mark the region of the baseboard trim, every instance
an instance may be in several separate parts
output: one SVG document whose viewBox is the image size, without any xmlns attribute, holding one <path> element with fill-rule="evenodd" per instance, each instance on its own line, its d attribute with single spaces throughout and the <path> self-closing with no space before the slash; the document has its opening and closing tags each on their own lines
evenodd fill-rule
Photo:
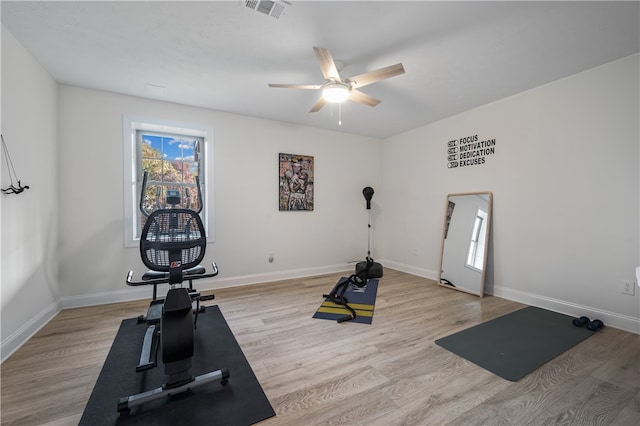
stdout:
<svg viewBox="0 0 640 426">
<path fill-rule="evenodd" d="M 586 316 L 592 319 L 599 319 L 603 321 L 605 325 L 636 334 L 640 334 L 640 319 L 633 317 L 591 307 L 577 304 L 557 299 L 550 298 L 535 294 L 507 288 L 494 288 L 492 295 L 498 297 L 517 302 L 546 309 L 563 314 L 577 317 L 582 316 Z"/>
<path fill-rule="evenodd" d="M 388 267 L 395 270 L 424 278 L 430 279 L 435 281 L 438 279 L 438 275 L 437 271 L 421 268 L 389 260 L 384 259 L 379 261 L 384 267 Z"/>
<path fill-rule="evenodd" d="M 578 317 L 581 316 L 586 316 L 592 319 L 600 319 L 608 326 L 636 334 L 640 334 L 640 319 L 604 310 L 547 297 L 532 293 L 501 287 L 503 288 L 494 288 L 492 292 L 487 294 L 532 306 L 538 307 L 567 315 Z M 382 260 L 381 263 L 389 268 L 436 281 L 438 277 L 437 271 L 420 268 L 388 260 Z"/>
<path fill-rule="evenodd" d="M 291 279 L 314 276 L 347 271 L 353 269 L 354 266 L 350 264 L 339 264 L 319 267 L 305 268 L 275 272 L 237 276 L 233 277 L 204 279 L 199 281 L 197 286 L 198 290 L 203 291 L 234 287 Z M 127 288 L 123 285 L 124 289 L 115 291 L 75 296 L 64 297 L 60 299 L 61 309 L 67 309 L 123 302 L 145 299 L 150 299 L 150 290 L 147 286 Z M 167 290 L 159 288 L 159 296 L 163 296 L 162 292 Z"/>
<path fill-rule="evenodd" d="M 4 362 L 7 359 L 57 315 L 61 310 L 60 304 L 57 301 L 50 304 L 38 314 L 9 336 L 1 341 L 0 358 L 0 363 Z"/>
</svg>

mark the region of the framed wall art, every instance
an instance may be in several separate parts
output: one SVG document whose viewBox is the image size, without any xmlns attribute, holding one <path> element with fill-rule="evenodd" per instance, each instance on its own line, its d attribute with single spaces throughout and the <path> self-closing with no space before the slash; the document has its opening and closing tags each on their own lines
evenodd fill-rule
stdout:
<svg viewBox="0 0 640 426">
<path fill-rule="evenodd" d="M 279 211 L 312 211 L 314 208 L 314 157 L 306 155 L 279 153 Z"/>
</svg>

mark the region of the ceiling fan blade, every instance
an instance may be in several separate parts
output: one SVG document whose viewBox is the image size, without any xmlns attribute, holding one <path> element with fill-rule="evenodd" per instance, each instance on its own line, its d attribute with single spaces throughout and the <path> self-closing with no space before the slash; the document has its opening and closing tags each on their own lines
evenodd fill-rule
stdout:
<svg viewBox="0 0 640 426">
<path fill-rule="evenodd" d="M 349 78 L 348 80 L 350 81 L 353 88 L 357 88 L 361 87 L 386 79 L 405 73 L 402 63 L 389 66 L 365 73 L 355 76 Z"/>
<path fill-rule="evenodd" d="M 320 110 L 326 103 L 325 99 L 321 96 L 318 100 L 312 107 L 309 112 L 316 112 Z"/>
<path fill-rule="evenodd" d="M 364 104 L 368 106 L 373 107 L 377 106 L 381 101 L 358 90 L 352 89 L 348 99 L 356 102 Z"/>
<path fill-rule="evenodd" d="M 334 61 L 331 54 L 328 49 L 313 46 L 313 48 L 321 69 L 324 77 L 326 80 L 333 79 L 339 82 L 341 81 L 339 74 Z"/>
<path fill-rule="evenodd" d="M 286 88 L 305 89 L 315 89 L 315 90 L 319 89 L 323 86 L 322 85 L 312 84 L 270 84 L 272 83 L 268 84 L 269 87 L 282 88 Z"/>
</svg>

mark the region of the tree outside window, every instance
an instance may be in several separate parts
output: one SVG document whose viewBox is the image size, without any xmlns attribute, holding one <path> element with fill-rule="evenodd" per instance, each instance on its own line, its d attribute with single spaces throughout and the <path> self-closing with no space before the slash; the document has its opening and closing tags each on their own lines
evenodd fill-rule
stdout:
<svg viewBox="0 0 640 426">
<path fill-rule="evenodd" d="M 202 138 L 188 137 L 173 134 L 154 134 L 147 132 L 138 132 L 138 137 L 140 141 L 140 162 L 142 173 L 148 172 L 147 187 L 143 201 L 143 205 L 146 211 L 150 212 L 159 208 L 169 208 L 166 202 L 165 197 L 167 190 L 177 190 L 181 195 L 181 203 L 172 207 L 181 208 L 190 208 L 197 211 L 201 205 L 198 195 L 196 177 L 200 175 L 200 147 L 203 143 Z M 144 224 L 144 216 L 142 216 L 140 224 Z"/>
</svg>

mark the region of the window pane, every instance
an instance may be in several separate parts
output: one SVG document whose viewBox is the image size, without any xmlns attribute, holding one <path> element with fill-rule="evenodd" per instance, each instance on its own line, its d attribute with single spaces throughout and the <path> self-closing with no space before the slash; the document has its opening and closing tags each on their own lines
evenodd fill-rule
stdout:
<svg viewBox="0 0 640 426">
<path fill-rule="evenodd" d="M 184 183 L 195 184 L 195 178 L 198 174 L 198 164 L 193 162 L 189 162 L 185 161 L 183 164 L 183 169 Z"/>
<path fill-rule="evenodd" d="M 163 137 L 163 155 L 165 159 L 169 161 L 173 161 L 181 158 L 181 149 L 180 145 L 177 140 L 172 137 Z"/>
<path fill-rule="evenodd" d="M 162 181 L 162 174 L 163 164 L 162 160 L 158 159 L 142 159 L 142 173 L 147 172 L 149 181 Z"/>
<path fill-rule="evenodd" d="M 142 136 L 143 141 L 142 148 L 142 158 L 162 158 L 162 151 L 163 153 L 162 144 L 162 137 L 144 134 Z"/>
<path fill-rule="evenodd" d="M 162 180 L 163 182 L 178 183 L 182 183 L 181 162 L 177 162 L 163 161 L 163 167 Z"/>
<path fill-rule="evenodd" d="M 194 156 L 195 140 L 188 140 L 184 139 L 175 141 L 179 145 L 181 152 L 180 159 L 188 161 L 194 161 Z"/>
</svg>

